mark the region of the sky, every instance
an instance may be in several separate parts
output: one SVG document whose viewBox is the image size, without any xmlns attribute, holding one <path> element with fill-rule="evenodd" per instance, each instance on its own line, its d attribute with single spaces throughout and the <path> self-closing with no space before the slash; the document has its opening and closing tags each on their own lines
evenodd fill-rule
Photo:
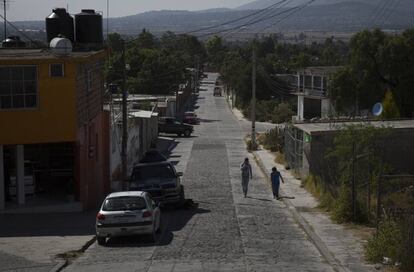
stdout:
<svg viewBox="0 0 414 272">
<path fill-rule="evenodd" d="M 199 10 L 212 8 L 227 7 L 232 8 L 254 1 L 252 0 L 109 0 L 110 6 L 110 17 L 118 17 L 136 14 L 152 10 Z M 106 12 L 107 0 L 6 0 L 9 1 L 7 12 L 7 17 L 9 21 L 42 20 L 50 14 L 52 9 L 56 7 L 65 7 L 69 6 L 69 12 L 73 14 L 80 12 L 81 9 L 94 9 L 103 12 L 106 18 Z M 2 10 L 0 13 L 3 14 Z"/>
</svg>

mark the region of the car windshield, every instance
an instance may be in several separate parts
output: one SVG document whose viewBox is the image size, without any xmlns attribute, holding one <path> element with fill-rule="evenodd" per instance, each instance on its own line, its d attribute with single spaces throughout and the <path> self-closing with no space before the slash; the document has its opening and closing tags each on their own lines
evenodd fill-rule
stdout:
<svg viewBox="0 0 414 272">
<path fill-rule="evenodd" d="M 170 178 L 174 178 L 175 176 L 174 172 L 171 166 L 167 164 L 168 165 L 150 165 L 143 167 L 138 167 L 134 169 L 132 177 L 132 181 L 144 182 L 147 183 L 149 179 L 150 180 L 156 180 Z"/>
<path fill-rule="evenodd" d="M 146 203 L 144 198 L 143 197 L 133 196 L 123 196 L 121 197 L 114 197 L 106 199 L 102 208 L 103 211 L 114 211 L 133 210 L 141 210 L 146 208 Z"/>
</svg>

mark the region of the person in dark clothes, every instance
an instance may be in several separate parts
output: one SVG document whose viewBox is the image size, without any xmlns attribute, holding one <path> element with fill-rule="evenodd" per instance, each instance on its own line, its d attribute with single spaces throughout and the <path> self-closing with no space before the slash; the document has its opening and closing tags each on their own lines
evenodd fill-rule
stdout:
<svg viewBox="0 0 414 272">
<path fill-rule="evenodd" d="M 242 173 L 242 188 L 244 196 L 245 197 L 247 197 L 247 193 L 248 189 L 249 180 L 252 179 L 252 169 L 248 158 L 245 158 L 244 162 L 241 164 L 240 169 Z"/>
<path fill-rule="evenodd" d="M 282 181 L 283 184 L 284 182 L 284 180 L 279 171 L 278 172 L 276 167 L 274 167 L 272 168 L 271 177 L 271 181 L 273 194 L 274 198 L 280 199 L 279 192 L 280 182 L 280 178 Z"/>
</svg>

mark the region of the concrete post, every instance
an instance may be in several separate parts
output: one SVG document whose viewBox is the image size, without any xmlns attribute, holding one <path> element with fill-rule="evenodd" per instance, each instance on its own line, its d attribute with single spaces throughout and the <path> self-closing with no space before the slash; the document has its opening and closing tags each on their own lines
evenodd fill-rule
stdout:
<svg viewBox="0 0 414 272">
<path fill-rule="evenodd" d="M 314 75 L 311 75 L 311 90 L 313 93 L 314 89 Z"/>
<path fill-rule="evenodd" d="M 304 118 L 304 96 L 300 95 L 298 95 L 298 103 L 297 105 L 298 109 L 297 107 L 298 120 L 303 120 Z"/>
<path fill-rule="evenodd" d="M 19 206 L 20 205 L 24 205 L 25 203 L 25 194 L 24 173 L 24 146 L 22 145 L 17 145 L 16 148 L 16 193 Z"/>
<path fill-rule="evenodd" d="M 0 145 L 0 210 L 4 210 L 5 208 L 5 179 L 4 162 L 4 156 L 3 147 L 4 146 Z"/>
</svg>

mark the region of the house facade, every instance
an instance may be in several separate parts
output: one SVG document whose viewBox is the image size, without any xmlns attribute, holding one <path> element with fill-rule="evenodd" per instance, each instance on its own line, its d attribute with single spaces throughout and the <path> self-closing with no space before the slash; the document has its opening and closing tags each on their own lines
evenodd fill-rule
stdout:
<svg viewBox="0 0 414 272">
<path fill-rule="evenodd" d="M 109 147 L 110 113 L 103 109 L 104 82 L 103 69 L 106 55 L 104 51 L 73 52 L 63 55 L 58 55 L 49 50 L 41 49 L 0 49 L 0 122 L 1 126 L 0 141 L 0 210 L 7 210 L 9 206 L 29 207 L 38 205 L 37 200 L 43 199 L 42 203 L 63 203 L 68 201 L 67 195 L 72 196 L 71 201 L 77 202 L 82 210 L 96 207 L 110 189 L 109 178 Z"/>
<path fill-rule="evenodd" d="M 309 67 L 302 69 L 297 72 L 297 86 L 295 94 L 297 97 L 297 112 L 296 121 L 302 121 L 317 118 L 327 118 L 332 115 L 333 115 L 334 111 L 329 95 L 332 84 L 331 76 L 341 67 L 335 66 L 323 66 L 319 67 Z"/>
</svg>

